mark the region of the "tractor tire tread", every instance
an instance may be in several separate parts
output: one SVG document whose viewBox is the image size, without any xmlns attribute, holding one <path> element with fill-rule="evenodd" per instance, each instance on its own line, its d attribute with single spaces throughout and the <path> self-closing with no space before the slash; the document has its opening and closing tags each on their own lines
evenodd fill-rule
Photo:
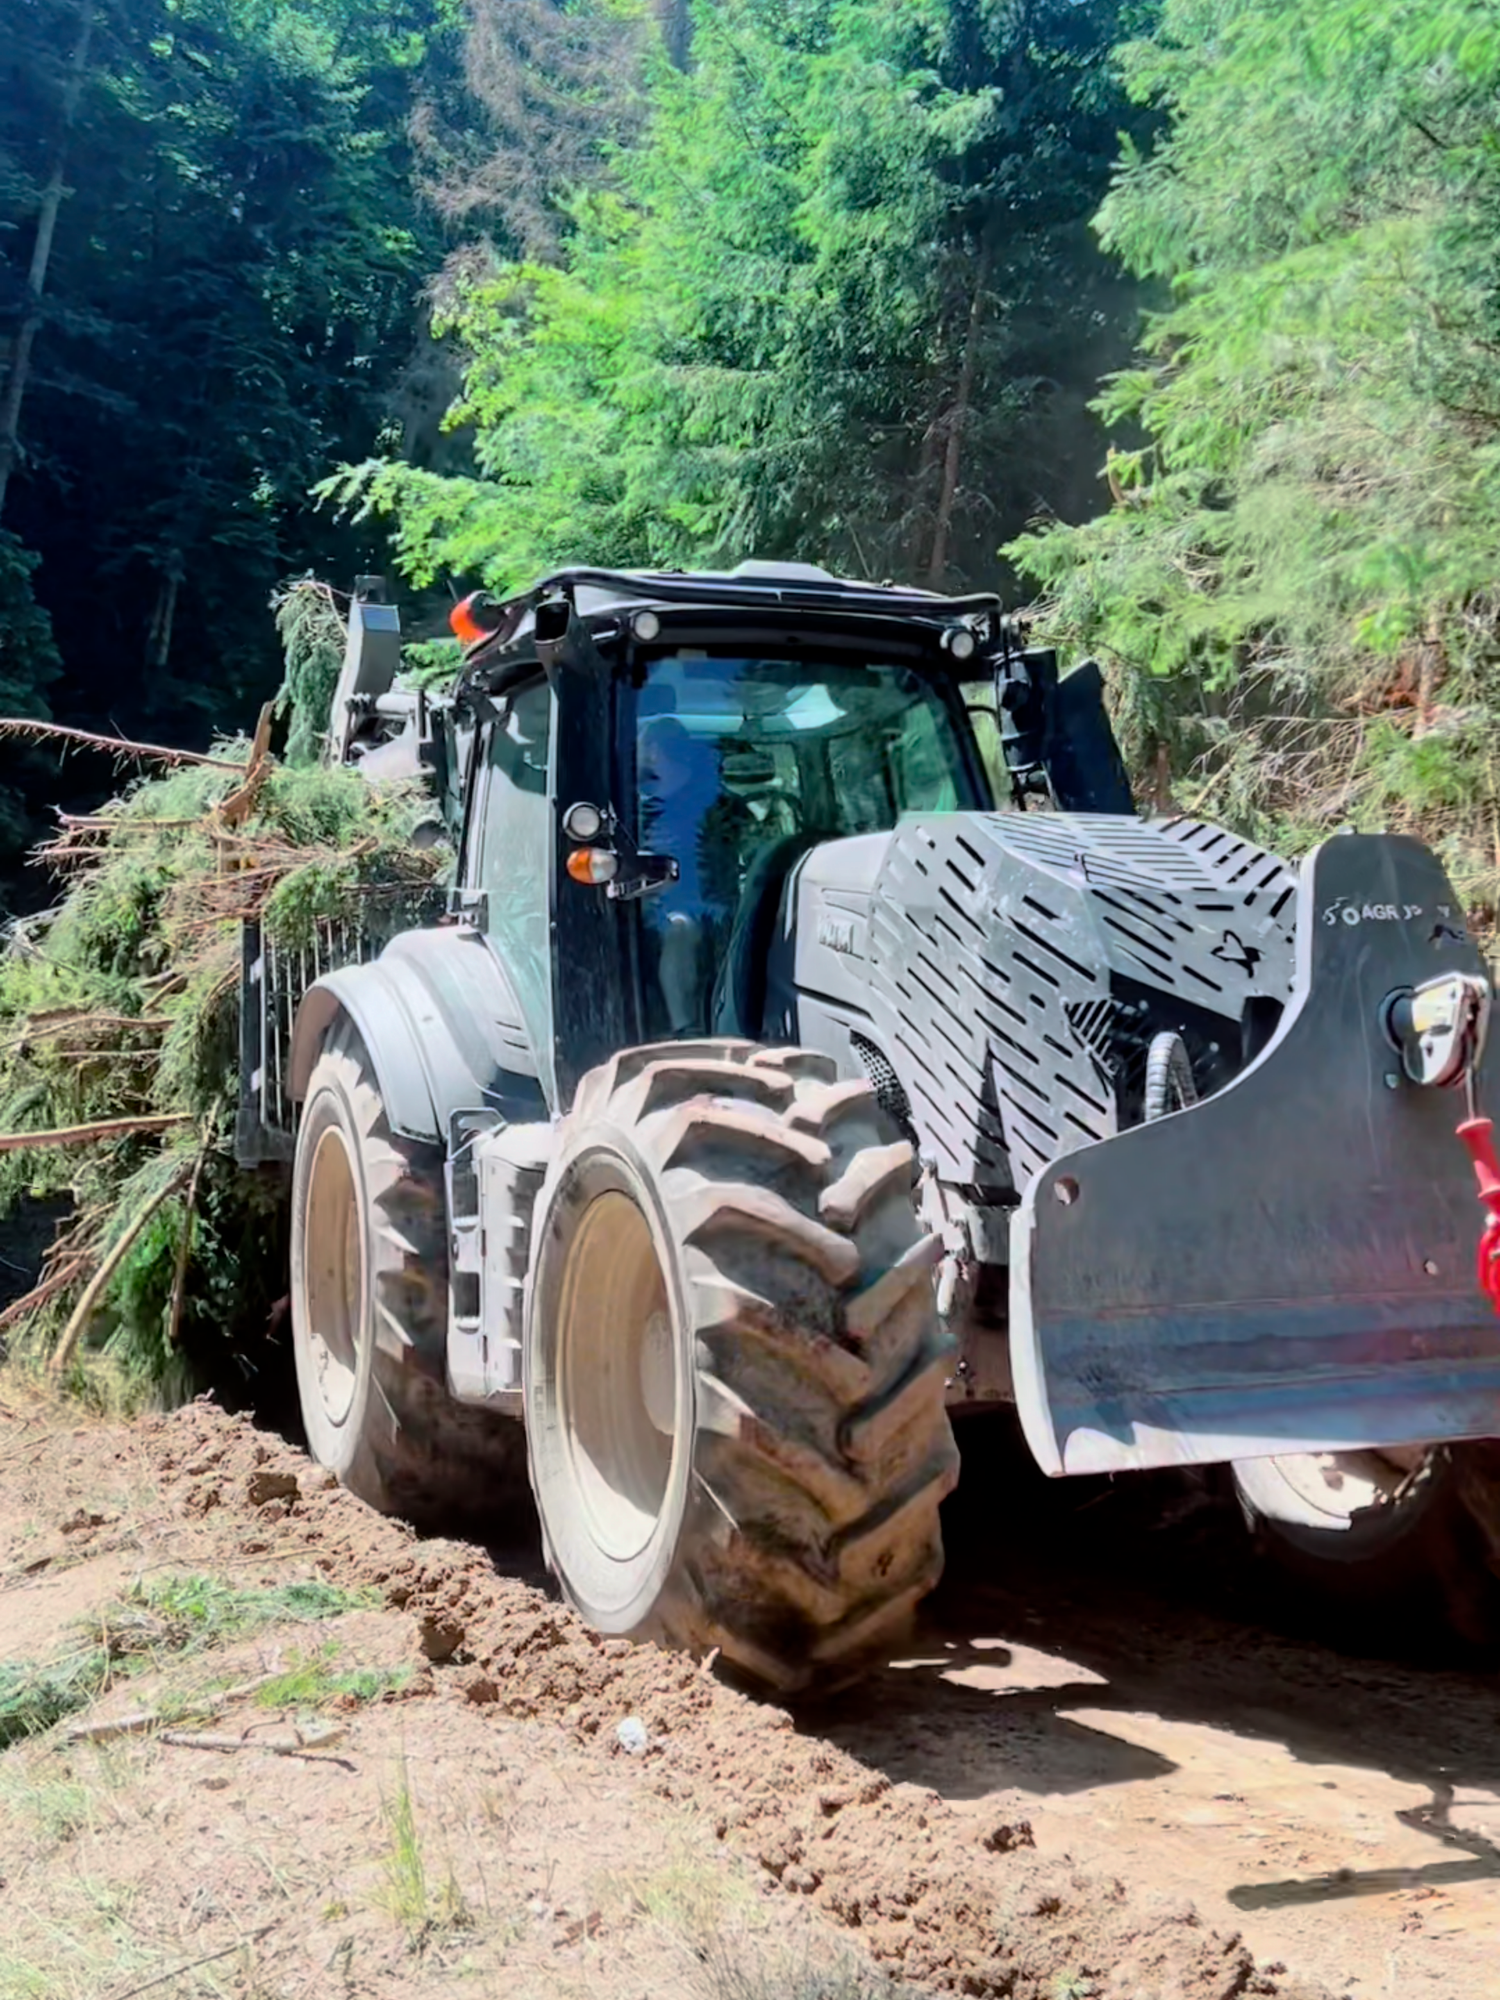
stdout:
<svg viewBox="0 0 1500 2000">
<path fill-rule="evenodd" d="M 947 1346 L 931 1303 L 930 1262 L 911 1200 L 912 1149 L 893 1138 L 868 1087 L 839 1084 L 829 1059 L 809 1052 L 716 1043 L 630 1052 L 583 1081 L 578 1097 L 586 1115 L 624 1132 L 652 1166 L 684 1261 L 702 1410 L 686 1517 L 675 1562 L 640 1633 L 701 1655 L 716 1650 L 729 1667 L 785 1696 L 830 1692 L 856 1677 L 895 1637 L 942 1569 L 939 1505 L 957 1480 L 957 1455 L 945 1405 Z M 866 1307 L 857 1334 L 847 1323 L 851 1301 Z"/>
<path fill-rule="evenodd" d="M 401 1517 L 422 1530 L 472 1528 L 493 1531 L 505 1511 L 529 1507 L 523 1427 L 514 1419 L 455 1401 L 447 1387 L 446 1350 L 448 1318 L 446 1216 L 441 1149 L 392 1133 L 367 1049 L 351 1019 L 343 1015 L 323 1043 L 308 1094 L 325 1078 L 333 1080 L 349 1112 L 349 1132 L 361 1158 L 369 1215 L 367 1282 L 374 1353 L 363 1432 L 343 1483 L 378 1512 Z"/>
</svg>

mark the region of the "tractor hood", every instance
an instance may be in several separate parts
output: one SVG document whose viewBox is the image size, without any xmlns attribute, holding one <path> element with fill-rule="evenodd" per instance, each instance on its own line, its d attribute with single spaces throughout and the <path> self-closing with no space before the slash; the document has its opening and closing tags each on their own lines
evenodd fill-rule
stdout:
<svg viewBox="0 0 1500 2000">
<path fill-rule="evenodd" d="M 1204 1092 L 1226 1083 L 1273 1025 L 1292 990 L 1296 880 L 1281 861 L 1220 829 L 1184 818 L 1149 824 L 1116 815 L 974 813 L 909 816 L 890 834 L 831 843 L 809 855 L 796 880 L 791 936 L 796 957 L 783 982 L 831 1002 L 850 1029 L 855 1052 L 873 1045 L 899 1081 L 921 1149 L 943 1180 L 1004 1199 L 1060 1153 L 1113 1135 L 1138 1115 L 1148 1043 L 1164 1028 L 1182 1033 Z M 798 1031 L 807 1036 L 810 1010 L 804 997 Z"/>
</svg>

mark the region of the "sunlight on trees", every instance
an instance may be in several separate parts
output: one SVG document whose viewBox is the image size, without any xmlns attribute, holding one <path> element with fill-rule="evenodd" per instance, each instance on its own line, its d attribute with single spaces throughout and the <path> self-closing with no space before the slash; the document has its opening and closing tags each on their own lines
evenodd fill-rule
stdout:
<svg viewBox="0 0 1500 2000">
<path fill-rule="evenodd" d="M 1041 507 L 1066 517 L 1085 510 L 1103 438 L 1084 405 L 1100 369 L 1126 352 L 1135 295 L 1090 244 L 1085 223 L 1105 189 L 1118 124 L 1131 118 L 1107 79 L 1117 10 L 1042 0 L 1004 10 L 957 0 L 723 1 L 694 11 L 690 64 L 678 69 L 657 46 L 641 58 L 650 111 L 637 138 L 619 129 L 599 175 L 574 179 L 565 222 L 544 236 L 545 257 L 476 252 L 451 267 L 443 319 L 468 356 L 463 390 L 449 421 L 473 431 L 475 477 L 443 478 L 393 462 L 366 462 L 324 489 L 389 521 L 413 578 L 463 570 L 504 589 L 561 560 L 678 564 L 759 554 L 812 556 L 853 572 L 954 585 L 997 578 L 996 541 Z M 495 172 L 513 173 L 512 116 Z M 574 66 L 561 130 L 575 134 Z M 482 15 L 475 30 L 492 47 L 495 24 Z"/>
<path fill-rule="evenodd" d="M 1495 113 L 1500 77 L 1500 19 L 1466 0 L 1412 10 L 1391 0 L 1168 0 L 1157 34 L 1122 51 L 1131 93 L 1169 113 L 1168 135 L 1148 154 L 1127 149 L 1097 223 L 1102 244 L 1142 277 L 1169 281 L 1172 301 L 1150 321 L 1139 363 L 1111 377 L 1098 404 L 1106 422 L 1145 441 L 1113 457 L 1114 507 L 1085 525 L 1036 531 L 1011 546 L 1024 573 L 1045 591 L 1053 631 L 1111 658 L 1142 761 L 1165 742 L 1179 771 L 1202 760 L 1182 795 L 1286 849 L 1347 823 L 1419 828 L 1439 842 L 1464 887 L 1492 910 L 1500 887 L 1496 704 L 1500 691 L 1500 390 L 1500 294 L 1494 281 L 1500 178 Z"/>
</svg>

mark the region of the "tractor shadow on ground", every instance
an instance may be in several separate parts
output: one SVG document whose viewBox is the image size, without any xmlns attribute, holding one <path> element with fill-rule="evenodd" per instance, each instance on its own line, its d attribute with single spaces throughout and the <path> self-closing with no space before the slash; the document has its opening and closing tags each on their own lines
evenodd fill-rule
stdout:
<svg viewBox="0 0 1500 2000">
<path fill-rule="evenodd" d="M 944 1521 L 950 1564 L 907 1652 L 812 1725 L 893 1780 L 931 1788 L 956 1802 L 994 1797 L 1024 1814 L 1026 1797 L 1066 1796 L 1167 1777 L 1191 1763 L 1194 1728 L 1268 1745 L 1302 1764 L 1362 1768 L 1423 1789 L 1430 1801 L 1394 1816 L 1450 1851 L 1418 1867 L 1355 1869 L 1233 1888 L 1228 1899 L 1245 1912 L 1430 1886 L 1449 1887 L 1500 1878 L 1500 1844 L 1451 1817 L 1462 1795 L 1500 1794 L 1500 1681 L 1471 1668 L 1371 1654 L 1362 1635 L 1325 1619 L 1312 1631 L 1300 1611 L 1283 1605 L 1256 1572 L 1237 1519 L 1215 1504 L 1206 1485 L 1168 1475 L 1125 1482 L 1046 1482 L 1002 1435 L 986 1443 L 977 1479 L 966 1448 L 965 1477 Z M 1188 1727 L 1159 1751 L 1110 1732 L 1101 1711 Z"/>
<path fill-rule="evenodd" d="M 1454 1787 L 1440 1780 L 1434 1786 L 1431 1804 L 1394 1815 L 1399 1821 L 1469 1855 L 1471 1859 L 1435 1862 L 1410 1868 L 1339 1869 L 1314 1876 L 1235 1887 L 1228 1891 L 1227 1900 L 1236 1908 L 1248 1912 L 1317 1904 L 1366 1895 L 1380 1895 L 1419 1889 L 1446 1889 L 1500 1878 L 1500 1847 L 1479 1832 L 1452 1825 L 1450 1815 L 1455 1799 Z"/>
</svg>

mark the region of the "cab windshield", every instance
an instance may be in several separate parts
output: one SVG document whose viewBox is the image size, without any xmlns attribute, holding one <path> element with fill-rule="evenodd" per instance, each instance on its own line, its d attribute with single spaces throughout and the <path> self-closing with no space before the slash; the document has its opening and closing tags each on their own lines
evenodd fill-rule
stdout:
<svg viewBox="0 0 1500 2000">
<path fill-rule="evenodd" d="M 756 922 L 800 855 L 821 841 L 890 829 L 904 811 L 942 812 L 986 807 L 960 715 L 939 686 L 903 665 L 719 658 L 677 653 L 652 661 L 638 690 L 625 693 L 624 793 L 635 800 L 637 845 L 677 861 L 678 879 L 642 901 L 649 1031 L 679 1037 L 735 1025 L 724 1020 L 722 973 L 730 950 L 751 948 Z"/>
</svg>

